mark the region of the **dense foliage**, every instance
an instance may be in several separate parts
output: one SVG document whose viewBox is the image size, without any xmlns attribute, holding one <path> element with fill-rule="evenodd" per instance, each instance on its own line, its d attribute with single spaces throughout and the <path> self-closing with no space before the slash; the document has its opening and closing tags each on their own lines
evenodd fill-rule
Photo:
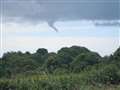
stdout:
<svg viewBox="0 0 120 90">
<path fill-rule="evenodd" d="M 0 90 L 51 90 L 107 90 L 107 88 L 107 86 L 111 87 L 112 88 L 116 88 L 116 90 L 120 89 L 120 61 L 120 48 L 117 49 L 113 54 L 109 56 L 101 57 L 98 53 L 91 51 L 84 47 L 74 46 L 70 47 L 65 47 L 60 49 L 57 53 L 51 52 L 49 53 L 46 49 L 42 48 L 38 49 L 35 53 L 31 54 L 30 52 L 21 53 L 23 52 L 9 52 L 4 54 L 2 58 L 0 58 Z M 102 88 L 106 88 L 106 89 L 104 89 Z M 108 90 L 110 89 L 109 87 Z"/>
</svg>

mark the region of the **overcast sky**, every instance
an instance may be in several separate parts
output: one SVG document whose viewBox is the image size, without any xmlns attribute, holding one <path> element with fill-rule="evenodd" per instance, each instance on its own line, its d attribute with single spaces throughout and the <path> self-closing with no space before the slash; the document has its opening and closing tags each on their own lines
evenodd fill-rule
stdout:
<svg viewBox="0 0 120 90">
<path fill-rule="evenodd" d="M 75 45 L 84 46 L 90 49 L 91 50 L 99 52 L 102 56 L 104 55 L 108 55 L 114 52 L 119 46 L 120 37 L 119 36 L 120 32 L 119 28 L 120 28 L 120 10 L 119 4 L 120 6 L 120 1 L 118 0 L 0 0 L 1 7 L 0 11 L 1 29 L 0 33 L 1 37 L 1 51 L 0 49 L 1 56 L 4 52 L 11 51 L 26 51 L 35 52 L 36 49 L 41 48 L 47 48 L 50 52 L 52 51 L 56 51 L 62 47 Z M 54 31 L 58 29 L 58 32 Z"/>
</svg>

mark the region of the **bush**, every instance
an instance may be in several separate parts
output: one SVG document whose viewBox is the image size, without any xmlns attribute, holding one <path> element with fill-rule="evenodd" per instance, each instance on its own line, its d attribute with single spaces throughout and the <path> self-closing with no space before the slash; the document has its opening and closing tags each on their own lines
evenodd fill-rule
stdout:
<svg viewBox="0 0 120 90">
<path fill-rule="evenodd" d="M 103 65 L 101 66 L 97 69 L 95 69 L 95 67 L 90 71 L 89 72 L 89 73 L 88 77 L 90 82 L 94 84 L 98 83 L 105 84 L 119 84 L 120 82 L 120 78 L 119 69 L 116 65 L 112 64 L 108 65 Z"/>
</svg>

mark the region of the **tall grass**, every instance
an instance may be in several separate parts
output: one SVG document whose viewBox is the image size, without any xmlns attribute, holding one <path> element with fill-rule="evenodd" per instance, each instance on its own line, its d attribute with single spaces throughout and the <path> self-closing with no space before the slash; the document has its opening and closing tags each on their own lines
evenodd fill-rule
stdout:
<svg viewBox="0 0 120 90">
<path fill-rule="evenodd" d="M 66 74 L 64 75 L 40 75 L 24 76 L 22 75 L 15 78 L 9 79 L 0 79 L 0 90 L 120 90 L 120 86 L 118 85 L 119 86 L 103 85 L 104 84 L 98 85 L 94 85 L 90 84 L 87 78 L 84 77 L 86 76 L 79 74 Z"/>
</svg>

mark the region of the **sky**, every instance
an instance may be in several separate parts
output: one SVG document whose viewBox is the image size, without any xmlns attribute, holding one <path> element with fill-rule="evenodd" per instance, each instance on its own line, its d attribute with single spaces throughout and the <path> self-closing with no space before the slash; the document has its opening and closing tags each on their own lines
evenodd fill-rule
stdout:
<svg viewBox="0 0 120 90">
<path fill-rule="evenodd" d="M 0 12 L 0 22 L 0 51 L 1 57 L 5 52 L 16 51 L 30 51 L 31 53 L 35 52 L 38 48 L 45 48 L 49 50 L 49 52 L 56 52 L 62 47 L 69 47 L 73 45 L 83 46 L 86 47 L 91 50 L 94 51 L 98 52 L 99 54 L 103 56 L 112 54 L 120 45 L 120 9 L 119 4 L 120 4 L 119 0 L 87 0 L 60 0 L 62 1 L 56 0 L 4 0 L 0 0 L 1 7 Z"/>
</svg>

